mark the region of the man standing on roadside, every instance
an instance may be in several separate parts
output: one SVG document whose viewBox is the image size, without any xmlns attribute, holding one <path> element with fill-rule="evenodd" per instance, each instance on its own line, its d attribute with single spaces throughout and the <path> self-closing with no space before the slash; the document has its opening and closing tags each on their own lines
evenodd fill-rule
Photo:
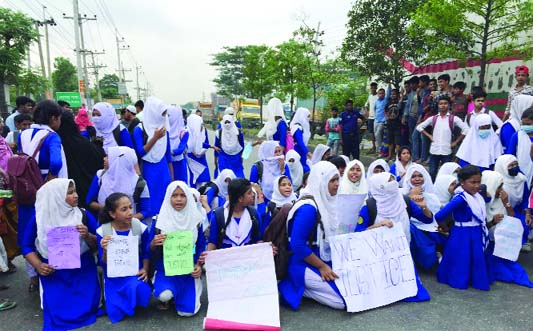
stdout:
<svg viewBox="0 0 533 331">
<path fill-rule="evenodd" d="M 371 137 L 372 146 L 371 153 L 376 153 L 376 147 L 374 131 L 375 108 L 375 104 L 378 97 L 377 94 L 377 88 L 378 84 L 375 82 L 370 83 L 370 94 L 368 97 L 364 107 L 365 111 L 365 115 L 367 118 L 367 130 Z"/>
<path fill-rule="evenodd" d="M 14 131 L 17 130 L 14 120 L 16 116 L 25 113 L 32 115 L 31 114 L 33 110 L 33 106 L 34 104 L 33 100 L 28 97 L 24 96 L 18 96 L 15 101 L 16 103 L 16 110 L 11 115 L 6 118 L 5 125 L 9 127 L 10 131 Z"/>
<path fill-rule="evenodd" d="M 358 119 L 360 119 L 365 123 L 366 119 L 358 110 L 354 110 L 352 100 L 347 100 L 345 103 L 345 108 L 341 115 L 339 126 L 339 131 L 341 132 L 340 139 L 340 144 L 342 145 L 343 155 L 344 155 L 350 158 L 350 156 L 354 159 L 359 159 L 359 143 L 360 145 L 359 134 Z"/>
</svg>

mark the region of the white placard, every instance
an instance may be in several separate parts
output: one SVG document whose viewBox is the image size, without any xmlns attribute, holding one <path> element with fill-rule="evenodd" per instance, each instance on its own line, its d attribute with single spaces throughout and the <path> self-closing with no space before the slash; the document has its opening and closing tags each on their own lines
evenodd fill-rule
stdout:
<svg viewBox="0 0 533 331">
<path fill-rule="evenodd" d="M 193 177 L 193 183 L 197 182 L 196 181 L 206 168 L 204 165 L 197 161 L 192 159 L 193 158 L 188 158 L 188 165 L 190 170 L 191 170 Z"/>
<path fill-rule="evenodd" d="M 522 246 L 523 226 L 520 220 L 514 217 L 505 216 L 501 222 L 496 225 L 494 232 L 495 246 L 493 255 L 501 258 L 513 261 L 517 260 Z"/>
<path fill-rule="evenodd" d="M 209 303 L 207 315 L 204 321 L 204 327 L 209 330 L 213 327 L 236 330 L 262 326 L 261 330 L 279 330 L 280 324 L 278 293 L 272 247 L 269 242 L 253 245 L 223 249 L 211 251 L 207 254 L 205 264 L 207 279 L 208 297 Z"/>
<path fill-rule="evenodd" d="M 400 226 L 396 224 L 393 228 L 381 227 L 367 231 L 336 236 L 330 239 L 332 256 L 333 270 L 339 277 L 335 282 L 347 305 L 347 312 L 357 312 L 383 306 L 417 294 L 418 289 L 416 281 L 414 267 L 408 242 Z"/>
<path fill-rule="evenodd" d="M 124 236 L 114 235 L 108 243 L 107 252 L 107 277 L 111 278 L 118 277 L 134 276 L 138 274 L 139 270 L 139 247 L 138 249 L 139 241 L 138 236 Z"/>
<path fill-rule="evenodd" d="M 366 194 L 338 194 L 337 197 L 337 211 L 338 229 L 337 234 L 342 234 L 351 233 L 355 231 L 359 217 L 360 210 L 367 196 Z"/>
</svg>

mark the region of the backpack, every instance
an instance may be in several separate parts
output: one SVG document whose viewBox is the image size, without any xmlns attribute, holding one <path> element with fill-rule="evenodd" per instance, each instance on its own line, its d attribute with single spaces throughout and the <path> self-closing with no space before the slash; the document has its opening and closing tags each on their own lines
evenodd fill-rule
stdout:
<svg viewBox="0 0 533 331">
<path fill-rule="evenodd" d="M 34 205 L 36 198 L 36 192 L 44 183 L 42 176 L 41 171 L 35 158 L 47 137 L 52 133 L 48 132 L 40 141 L 36 148 L 31 156 L 21 152 L 9 157 L 7 170 L 9 177 L 10 187 L 13 191 L 17 203 L 27 205 Z"/>
<path fill-rule="evenodd" d="M 370 221 L 368 225 L 369 226 L 374 225 L 377 215 L 377 209 L 376 200 L 373 198 L 368 198 L 366 201 L 366 205 L 368 210 Z M 406 204 L 406 210 L 409 217 L 410 219 L 412 215 L 412 213 L 410 199 L 408 195 L 403 195 L 404 200 Z"/>
<path fill-rule="evenodd" d="M 271 242 L 277 249 L 277 253 L 274 257 L 276 276 L 279 281 L 286 277 L 289 260 L 291 253 L 289 246 L 288 222 L 289 222 L 288 216 L 291 209 L 293 208 L 294 204 L 284 204 L 272 219 L 270 223 L 265 230 L 263 238 L 264 242 Z M 320 212 L 317 207 L 317 217 L 315 221 L 315 227 L 319 226 L 323 229 Z M 312 200 L 316 206 L 315 199 L 311 196 L 307 195 L 302 197 L 298 200 Z M 314 241 L 314 234 L 312 231 L 308 240 L 308 245 L 311 247 Z"/>
<path fill-rule="evenodd" d="M 453 132 L 454 124 L 454 117 L 456 117 L 452 114 L 451 113 L 448 117 L 448 122 L 450 130 Z M 433 115 L 432 120 L 432 127 L 434 131 L 434 129 L 439 115 L 437 114 L 438 115 Z"/>
<path fill-rule="evenodd" d="M 223 240 L 226 234 L 226 229 L 229 223 L 225 220 L 224 213 L 224 207 L 219 207 L 214 210 L 215 215 L 215 219 L 217 226 L 218 231 L 217 244 L 217 248 L 220 248 L 222 246 Z M 257 212 L 255 208 L 247 205 L 246 209 L 250 215 L 252 223 L 251 238 L 256 240 L 261 237 L 260 230 L 260 226 L 259 222 L 257 218 Z"/>
<path fill-rule="evenodd" d="M 198 189 L 198 193 L 199 191 L 200 195 L 205 195 L 210 189 L 214 190 L 214 195 L 215 197 L 218 196 L 219 190 L 218 186 L 213 182 L 209 182 L 204 184 L 199 188 Z"/>
<path fill-rule="evenodd" d="M 116 142 L 118 146 L 122 146 L 121 136 L 121 132 L 120 125 L 116 125 L 118 126 L 113 130 L 113 135 Z"/>
<path fill-rule="evenodd" d="M 131 227 L 132 235 L 138 237 L 139 245 L 141 244 L 142 230 L 142 228 L 141 221 L 135 218 L 133 218 L 131 223 Z M 113 235 L 113 230 L 111 222 L 109 222 L 101 225 L 102 231 L 102 237 L 109 236 Z"/>
</svg>

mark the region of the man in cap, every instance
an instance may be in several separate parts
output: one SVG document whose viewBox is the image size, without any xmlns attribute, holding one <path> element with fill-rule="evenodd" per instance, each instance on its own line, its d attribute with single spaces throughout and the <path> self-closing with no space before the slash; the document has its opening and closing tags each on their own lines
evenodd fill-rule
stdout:
<svg viewBox="0 0 533 331">
<path fill-rule="evenodd" d="M 515 78 L 517 82 L 516 86 L 509 91 L 508 98 L 507 106 L 505 111 L 504 122 L 508 117 L 510 113 L 510 107 L 513 100 L 516 96 L 521 94 L 528 95 L 533 95 L 533 86 L 527 84 L 529 76 L 529 69 L 526 65 L 516 66 L 515 74 Z"/>
<path fill-rule="evenodd" d="M 137 117 L 137 111 L 136 107 L 132 105 L 128 105 L 125 109 L 123 116 L 123 120 L 127 123 L 127 128 L 131 136 L 132 134 L 133 136 L 133 131 L 136 126 L 140 123 L 140 121 Z"/>
</svg>

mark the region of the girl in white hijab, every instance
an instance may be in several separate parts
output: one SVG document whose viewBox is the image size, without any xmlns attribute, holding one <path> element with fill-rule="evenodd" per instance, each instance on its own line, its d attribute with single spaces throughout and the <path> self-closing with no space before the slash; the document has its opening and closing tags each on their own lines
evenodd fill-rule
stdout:
<svg viewBox="0 0 533 331">
<path fill-rule="evenodd" d="M 457 182 L 457 177 L 450 175 L 442 175 L 437 177 L 434 185 L 435 193 L 439 199 L 440 207 L 441 208 L 449 202 L 453 195 L 456 188 Z"/>
<path fill-rule="evenodd" d="M 300 156 L 300 161 L 302 165 L 304 173 L 309 171 L 309 167 L 307 163 L 310 153 L 308 149 L 308 143 L 311 136 L 310 125 L 310 113 L 308 109 L 304 108 L 298 108 L 294 114 L 290 124 L 290 130 L 293 137 L 294 143 L 294 149 Z"/>
<path fill-rule="evenodd" d="M 276 177 L 283 175 L 290 177 L 290 171 L 284 160 L 282 148 L 277 141 L 266 141 L 261 144 L 258 153 L 259 161 L 252 165 L 250 172 L 250 182 L 259 183 L 267 200 L 271 200 L 274 188 L 274 182 Z M 262 171 L 261 177 L 259 177 L 260 172 Z M 258 167 L 262 167 L 261 171 Z M 258 165 L 260 161 L 261 165 Z"/>
<path fill-rule="evenodd" d="M 215 161 L 218 166 L 218 172 L 222 171 L 225 169 L 231 169 L 237 177 L 244 178 L 244 170 L 242 160 L 242 153 L 244 146 L 244 137 L 242 133 L 236 125 L 234 116 L 229 115 L 225 115 L 220 123 L 220 128 L 216 131 L 215 142 Z"/>
<path fill-rule="evenodd" d="M 189 138 L 189 134 L 185 126 L 183 115 L 183 109 L 179 106 L 172 106 L 167 109 L 169 124 L 169 137 L 174 179 L 186 182 L 188 182 L 188 171 L 186 155 L 186 151 Z"/>
<path fill-rule="evenodd" d="M 304 173 L 303 168 L 300 161 L 301 157 L 295 150 L 291 150 L 287 152 L 285 158 L 285 162 L 288 166 L 293 183 L 294 191 L 298 191 L 301 186 L 303 178 Z"/>
<path fill-rule="evenodd" d="M 345 171 L 340 183 L 339 194 L 368 194 L 368 189 L 366 176 L 365 172 L 365 168 L 362 162 L 358 160 L 354 160 L 348 163 Z"/>
<path fill-rule="evenodd" d="M 509 202 L 515 210 L 515 214 L 523 214 L 522 201 L 527 198 L 527 180 L 524 174 L 521 174 L 517 158 L 513 155 L 507 154 L 499 156 L 496 162 L 494 170 L 502 176 L 503 180 L 503 188 L 509 197 Z"/>
<path fill-rule="evenodd" d="M 205 249 L 206 243 L 202 225 L 203 216 L 198 209 L 192 192 L 185 182 L 175 181 L 168 185 L 163 203 L 157 219 L 152 225 L 154 236 L 151 244 L 152 255 L 158 257 L 155 265 L 154 294 L 160 301 L 160 309 L 168 309 L 169 302 L 173 297 L 178 315 L 188 317 L 195 315 L 201 307 L 200 298 L 202 291 L 202 284 L 201 280 L 202 268 L 198 261 L 201 254 Z M 194 265 L 191 269 L 191 273 L 182 275 L 168 275 L 165 271 L 162 250 L 165 241 L 168 235 L 178 231 L 192 233 L 192 241 L 194 245 L 193 258 Z"/>
<path fill-rule="evenodd" d="M 510 116 L 508 120 L 504 123 L 500 130 L 499 134 L 502 145 L 505 151 L 509 146 L 512 137 L 514 133 L 520 130 L 521 126 L 521 121 L 523 112 L 527 109 L 533 106 L 533 96 L 525 95 L 519 95 L 514 97 L 511 103 L 510 112 Z"/>
<path fill-rule="evenodd" d="M 406 146 L 401 146 L 396 156 L 396 161 L 392 164 L 390 168 L 390 172 L 395 175 L 397 180 L 402 188 L 403 185 L 403 178 L 406 174 L 408 169 L 412 164 L 411 157 L 411 152 L 410 148 Z"/>
<path fill-rule="evenodd" d="M 298 200 L 290 211 L 288 217 L 288 230 L 290 241 L 291 254 L 288 267 L 288 276 L 279 283 L 279 290 L 285 301 L 294 309 L 298 309 L 302 296 L 308 297 L 320 303 L 336 309 L 345 309 L 345 305 L 333 280 L 338 277 L 331 268 L 331 252 L 329 238 L 335 235 L 338 227 L 336 211 L 336 197 L 339 184 L 339 174 L 337 169 L 332 163 L 325 161 L 319 161 L 311 170 L 307 188 L 307 192 L 312 198 Z M 307 244 L 310 236 L 316 240 L 311 248 Z M 314 222 L 319 213 L 321 217 L 321 226 Z"/>
<path fill-rule="evenodd" d="M 27 226 L 23 242 L 20 243 L 22 247 L 22 253 L 39 274 L 42 298 L 41 305 L 44 317 L 43 330 L 60 330 L 82 328 L 95 322 L 100 300 L 100 287 L 98 283 L 97 270 L 91 248 L 96 248 L 96 237 L 93 233 L 96 227 L 96 221 L 90 214 L 78 209 L 78 198 L 73 180 L 60 178 L 52 180 L 44 184 L 38 191 L 35 205 L 36 213 L 34 221 Z M 71 226 L 69 232 L 73 230 L 75 234 L 79 233 L 79 239 L 80 267 L 71 269 L 57 269 L 48 261 L 49 251 L 48 232 L 53 228 Z"/>
<path fill-rule="evenodd" d="M 213 183 L 217 187 L 218 191 L 218 195 L 215 196 L 215 190 L 206 190 L 205 194 L 207 197 L 207 201 L 209 205 L 212 209 L 223 206 L 226 202 L 228 195 L 228 186 L 230 181 L 237 178 L 233 171 L 229 169 L 223 169 L 219 174 Z"/>
<path fill-rule="evenodd" d="M 150 97 L 146 100 L 143 112 L 144 115 L 142 123 L 134 129 L 134 137 L 137 155 L 142 158 L 142 162 L 143 176 L 147 183 L 150 193 L 151 208 L 156 211 L 160 209 L 164 196 L 166 187 L 172 181 L 173 175 L 172 159 L 170 145 L 169 136 L 167 131 L 169 127 L 167 112 L 167 106 L 160 100 L 154 97 Z"/>
<path fill-rule="evenodd" d="M 457 152 L 457 156 L 460 160 L 459 165 L 463 167 L 469 164 L 477 166 L 482 170 L 487 170 L 493 166 L 498 156 L 502 154 L 503 150 L 499 138 L 494 132 L 492 126 L 492 118 L 487 114 L 479 114 L 473 121 L 472 127 L 461 144 Z"/>
<path fill-rule="evenodd" d="M 100 102 L 93 105 L 92 115 L 92 119 L 96 132 L 96 136 L 103 138 L 103 147 L 106 152 L 109 147 L 118 146 L 126 146 L 134 149 L 134 146 L 131 137 L 126 127 L 120 124 L 114 107 L 110 104 L 106 102 Z M 120 141 L 115 140 L 117 136 L 120 137 Z M 115 131 L 119 131 L 116 134 Z"/>
<path fill-rule="evenodd" d="M 446 175 L 451 175 L 457 178 L 457 174 L 461 168 L 461 167 L 458 163 L 454 162 L 445 162 L 440 168 L 437 174 L 437 179 L 439 176 Z"/>
<path fill-rule="evenodd" d="M 279 141 L 280 145 L 285 149 L 286 145 L 287 125 L 283 107 L 282 102 L 277 98 L 271 98 L 267 105 L 267 122 L 262 129 L 258 132 L 258 137 L 266 136 L 267 140 L 274 140 Z"/>
<path fill-rule="evenodd" d="M 371 177 L 375 174 L 379 173 L 386 172 L 388 173 L 390 170 L 389 166 L 385 160 L 381 159 L 377 159 L 370 164 L 368 168 L 367 175 L 368 180 Z"/>
<path fill-rule="evenodd" d="M 274 209 L 279 208 L 286 204 L 292 204 L 297 198 L 293 190 L 292 184 L 290 180 L 287 176 L 282 175 L 277 177 L 274 182 L 275 183 L 272 198 L 270 202 L 272 208 L 269 208 L 271 212 L 271 216 L 274 217 Z"/>
<path fill-rule="evenodd" d="M 207 131 L 204 127 L 202 117 L 195 114 L 190 114 L 187 119 L 188 130 L 190 134 L 187 147 L 189 168 L 190 171 L 189 176 L 190 180 L 189 185 L 192 187 L 199 187 L 202 183 L 206 183 L 210 181 L 210 176 L 206 154 L 207 150 L 211 147 L 209 143 Z"/>
<path fill-rule="evenodd" d="M 312 155 L 311 162 L 311 167 L 320 161 L 325 161 L 331 154 L 331 150 L 329 146 L 322 144 L 318 144 L 315 149 Z"/>
</svg>

